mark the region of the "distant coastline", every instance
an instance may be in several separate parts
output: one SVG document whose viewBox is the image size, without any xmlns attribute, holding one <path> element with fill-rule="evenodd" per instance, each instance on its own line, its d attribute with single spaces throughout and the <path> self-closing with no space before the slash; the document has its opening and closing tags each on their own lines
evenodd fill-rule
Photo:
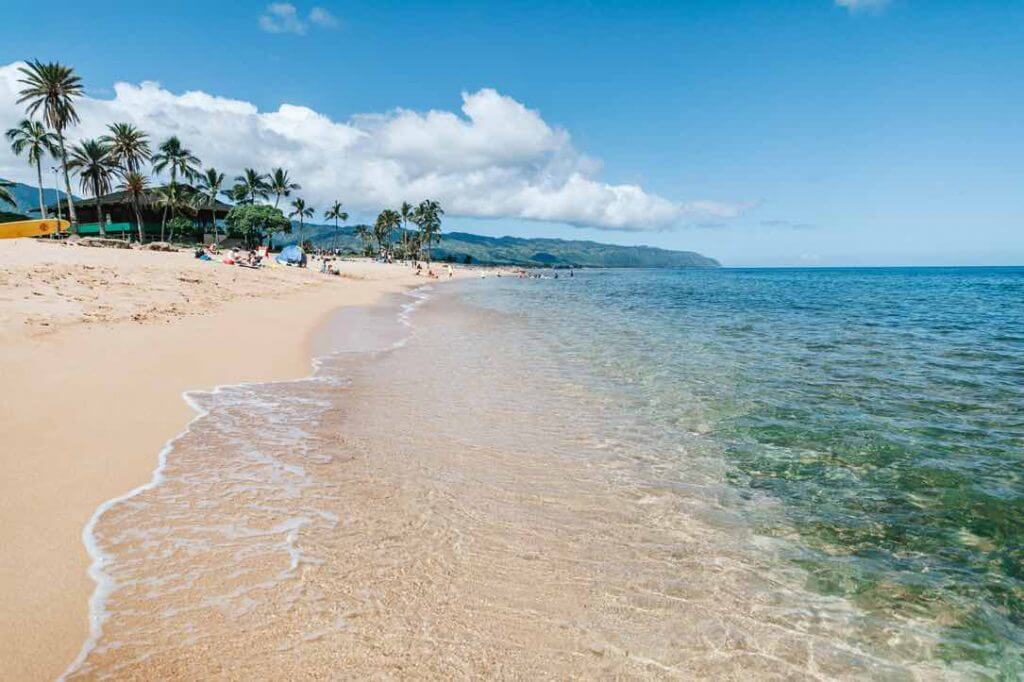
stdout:
<svg viewBox="0 0 1024 682">
<path fill-rule="evenodd" d="M 642 268 L 718 268 L 722 265 L 718 260 L 693 251 L 677 251 L 642 245 L 626 246 L 583 240 L 569 240 L 554 238 L 493 237 L 461 232 L 447 232 L 440 235 L 440 240 L 434 250 L 436 260 L 479 265 L 532 267 Z M 306 224 L 305 235 L 317 246 L 358 252 L 361 248 L 358 225 L 336 228 L 332 226 Z M 276 238 L 275 243 L 286 244 L 295 242 L 294 231 L 293 235 Z"/>
</svg>

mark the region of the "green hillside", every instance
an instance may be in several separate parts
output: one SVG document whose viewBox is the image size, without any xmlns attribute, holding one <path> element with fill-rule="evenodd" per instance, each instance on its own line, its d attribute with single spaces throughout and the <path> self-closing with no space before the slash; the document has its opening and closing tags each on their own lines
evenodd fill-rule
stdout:
<svg viewBox="0 0 1024 682">
<path fill-rule="evenodd" d="M 8 189 L 15 199 L 15 206 L 0 200 L 0 212 L 12 213 L 35 218 L 39 218 L 38 189 L 34 186 L 16 182 Z M 44 200 L 47 205 L 52 205 L 58 197 L 63 198 L 66 193 L 44 188 Z"/>
<path fill-rule="evenodd" d="M 694 252 L 668 250 L 645 246 L 620 246 L 588 241 L 553 239 L 528 239 L 512 237 L 489 237 L 459 232 L 443 233 L 440 242 L 432 251 L 435 259 L 465 262 L 468 255 L 473 263 L 491 265 L 507 265 L 529 267 L 665 267 L 719 267 L 718 261 Z M 305 225 L 303 238 L 312 240 L 316 246 L 360 253 L 364 244 L 355 232 L 355 226 L 347 226 L 337 229 L 328 225 Z M 36 187 L 16 182 L 10 189 L 16 200 L 16 206 L 0 202 L 0 216 L 6 214 L 8 219 L 18 219 L 22 216 L 38 217 L 38 196 Z M 274 242 L 278 247 L 296 242 L 299 224 L 294 223 L 291 235 L 275 235 Z M 64 194 L 47 188 L 43 193 L 48 206 Z"/>
<path fill-rule="evenodd" d="M 645 246 L 620 246 L 588 241 L 553 239 L 530 239 L 511 237 L 490 237 L 458 232 L 442 234 L 441 242 L 432 249 L 436 260 L 452 259 L 457 262 L 465 262 L 468 255 L 473 263 L 492 265 L 510 265 L 528 267 L 652 267 L 656 268 L 693 267 L 720 267 L 717 261 L 694 252 L 668 250 Z M 303 236 L 318 246 L 326 248 L 336 247 L 346 251 L 361 252 L 363 247 L 352 226 L 340 228 L 336 234 L 334 226 L 306 225 Z M 295 243 L 297 236 L 297 224 L 291 235 L 275 235 L 275 244 Z"/>
</svg>

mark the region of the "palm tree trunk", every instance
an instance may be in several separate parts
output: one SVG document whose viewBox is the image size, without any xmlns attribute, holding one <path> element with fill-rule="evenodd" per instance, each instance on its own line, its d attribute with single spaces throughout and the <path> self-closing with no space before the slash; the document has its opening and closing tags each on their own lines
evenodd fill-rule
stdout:
<svg viewBox="0 0 1024 682">
<path fill-rule="evenodd" d="M 71 196 L 71 189 L 67 164 L 67 156 L 62 131 L 58 129 L 57 132 L 61 158 L 61 163 L 65 184 L 69 220 L 71 224 L 71 231 L 74 235 L 78 233 L 77 224 L 77 218 L 73 202 Z"/>
<path fill-rule="evenodd" d="M 37 159 L 36 163 L 38 183 L 38 190 L 41 218 L 46 221 L 47 217 L 47 213 L 44 201 L 43 188 L 43 184 L 41 172 L 41 162 Z"/>
<path fill-rule="evenodd" d="M 136 217 L 139 240 L 140 245 L 144 242 L 143 230 L 143 225 L 141 215 L 139 208 L 137 199 L 133 201 L 133 205 Z"/>
<path fill-rule="evenodd" d="M 99 237 L 106 237 L 106 225 L 103 221 L 103 202 L 99 197 L 99 182 L 93 180 L 92 185 L 92 193 L 96 198 L 96 219 L 99 224 Z"/>
<path fill-rule="evenodd" d="M 213 237 L 214 241 L 213 243 L 215 248 L 218 246 L 219 240 L 216 223 L 216 207 L 214 203 L 211 203 L 211 225 L 213 233 Z"/>
</svg>

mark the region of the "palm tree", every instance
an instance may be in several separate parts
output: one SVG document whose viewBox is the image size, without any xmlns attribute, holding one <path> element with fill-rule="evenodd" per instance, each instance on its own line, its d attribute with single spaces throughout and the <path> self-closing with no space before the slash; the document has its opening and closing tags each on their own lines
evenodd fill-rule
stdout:
<svg viewBox="0 0 1024 682">
<path fill-rule="evenodd" d="M 220 173 L 214 168 L 208 168 L 198 177 L 198 188 L 207 201 L 207 205 L 211 212 L 211 225 L 213 229 L 214 245 L 218 245 L 218 238 L 216 222 L 216 215 L 217 195 L 221 193 L 225 177 L 224 173 Z"/>
<path fill-rule="evenodd" d="M 177 199 L 181 193 L 177 188 L 177 181 L 179 174 L 187 180 L 191 180 L 198 175 L 198 167 L 200 160 L 188 149 L 184 147 L 177 136 L 172 136 L 158 146 L 158 152 L 152 156 L 153 168 L 155 172 L 160 173 L 168 168 L 170 172 L 169 196 L 174 197 L 173 201 L 165 202 L 161 225 L 161 241 L 163 240 L 168 211 L 172 211 L 172 217 L 181 204 Z"/>
<path fill-rule="evenodd" d="M 374 235 L 378 242 L 378 249 L 383 252 L 385 259 L 388 259 L 390 255 L 391 239 L 394 229 L 398 227 L 401 223 L 401 217 L 399 213 L 391 209 L 386 209 L 379 214 L 374 226 Z"/>
<path fill-rule="evenodd" d="M 14 183 L 4 180 L 0 180 L 0 203 L 7 203 L 12 205 L 16 205 L 15 199 L 8 188 L 12 187 Z"/>
<path fill-rule="evenodd" d="M 37 171 L 38 187 L 38 196 L 40 208 L 41 218 L 46 220 L 47 214 L 44 199 L 43 184 L 41 170 L 41 159 L 45 153 L 55 157 L 59 154 L 56 135 L 47 131 L 43 124 L 34 120 L 24 119 L 17 127 L 9 129 L 6 133 L 6 137 L 11 143 L 11 149 L 17 155 L 26 154 L 28 162 L 34 165 Z"/>
<path fill-rule="evenodd" d="M 159 145 L 157 153 L 152 155 L 153 169 L 156 173 L 160 173 L 169 168 L 171 179 L 171 184 L 175 184 L 180 176 L 187 180 L 192 180 L 199 174 L 198 167 L 201 162 L 190 150 L 184 147 L 178 137 L 172 136 Z"/>
<path fill-rule="evenodd" d="M 231 201 L 237 204 L 246 204 L 250 203 L 248 196 L 248 190 L 243 184 L 238 183 L 223 192 L 229 199 Z"/>
<path fill-rule="evenodd" d="M 298 217 L 300 224 L 298 238 L 299 245 L 302 246 L 302 238 L 305 218 L 314 216 L 315 211 L 312 207 L 308 207 L 302 198 L 298 198 L 291 202 L 292 210 L 288 217 Z"/>
<path fill-rule="evenodd" d="M 276 168 L 269 177 L 269 182 L 267 189 L 276 196 L 274 205 L 276 209 L 281 198 L 290 196 L 291 192 L 300 190 L 301 186 L 297 183 L 292 182 L 287 171 L 282 168 Z"/>
<path fill-rule="evenodd" d="M 170 212 L 173 220 L 182 211 L 191 212 L 194 206 L 193 199 L 195 192 L 188 186 L 174 182 L 156 191 L 156 204 L 164 209 L 164 218 Z M 166 220 L 161 225 L 161 241 L 164 241 Z M 172 220 L 171 232 L 167 236 L 168 240 L 173 240 L 174 232 L 174 221 Z"/>
<path fill-rule="evenodd" d="M 441 229 L 441 221 L 440 217 L 444 212 L 437 201 L 431 200 L 424 200 L 416 207 L 414 221 L 419 226 L 421 234 L 422 241 L 426 243 L 427 251 L 427 258 L 428 264 L 431 260 L 431 244 L 435 241 L 439 241 L 439 237 Z"/>
<path fill-rule="evenodd" d="M 102 196 L 111 191 L 111 180 L 116 171 L 116 165 L 111 156 L 109 147 L 98 139 L 87 139 L 72 148 L 68 168 L 75 170 L 78 175 L 83 192 L 92 191 L 96 203 L 97 219 L 101 236 L 106 236 L 105 226 L 102 211 Z"/>
<path fill-rule="evenodd" d="M 403 257 L 407 260 L 409 259 L 409 243 L 407 226 L 409 221 L 414 218 L 414 208 L 409 202 L 403 202 L 400 207 L 399 212 L 401 218 L 403 231 L 402 236 Z"/>
<path fill-rule="evenodd" d="M 132 205 L 136 219 L 139 239 L 140 244 L 144 241 L 144 234 L 140 206 L 142 199 L 146 196 L 148 189 L 148 179 L 143 175 L 136 171 L 126 171 L 122 177 L 122 182 L 118 189 L 126 193 Z"/>
<path fill-rule="evenodd" d="M 355 228 L 355 232 L 358 237 L 362 240 L 363 244 L 364 255 L 369 247 L 370 241 L 370 232 L 365 225 L 357 225 Z"/>
<path fill-rule="evenodd" d="M 422 234 L 416 230 L 408 234 L 407 248 L 409 253 L 416 254 L 418 260 L 418 255 L 422 247 Z"/>
<path fill-rule="evenodd" d="M 334 220 L 335 224 L 335 233 L 333 243 L 334 248 L 337 248 L 337 243 L 339 227 L 339 221 L 346 221 L 348 218 L 348 214 L 343 209 L 342 203 L 339 201 L 335 201 L 329 210 L 325 212 L 325 219 L 330 220 Z"/>
<path fill-rule="evenodd" d="M 270 192 L 270 186 L 267 181 L 268 176 L 259 173 L 254 169 L 250 168 L 246 168 L 242 175 L 236 176 L 235 181 L 236 183 L 235 188 L 241 196 L 245 197 L 244 203 L 251 203 L 255 205 L 257 198 L 267 199 Z"/>
<path fill-rule="evenodd" d="M 24 77 L 18 80 L 25 87 L 20 90 L 17 103 L 27 103 L 27 113 L 32 116 L 42 109 L 44 123 L 56 134 L 64 178 L 68 213 L 73 232 L 77 232 L 77 219 L 71 194 L 67 153 L 65 148 L 64 131 L 68 126 L 78 123 L 79 118 L 74 107 L 74 100 L 83 94 L 81 79 L 75 74 L 73 69 L 56 62 L 45 63 L 35 60 L 24 67 L 18 68 Z"/>
<path fill-rule="evenodd" d="M 163 207 L 165 219 L 169 211 L 172 220 L 163 222 L 160 227 L 160 241 L 164 242 L 164 232 L 167 225 L 171 224 L 171 230 L 166 240 L 170 242 L 174 241 L 175 219 L 182 213 L 192 213 L 196 207 L 196 190 L 187 185 L 173 182 L 157 190 L 157 205 Z"/>
<path fill-rule="evenodd" d="M 151 153 L 148 134 L 128 123 L 116 123 L 108 126 L 110 134 L 102 137 L 101 141 L 108 145 L 113 160 L 127 172 L 139 172 L 142 163 L 150 161 Z"/>
</svg>

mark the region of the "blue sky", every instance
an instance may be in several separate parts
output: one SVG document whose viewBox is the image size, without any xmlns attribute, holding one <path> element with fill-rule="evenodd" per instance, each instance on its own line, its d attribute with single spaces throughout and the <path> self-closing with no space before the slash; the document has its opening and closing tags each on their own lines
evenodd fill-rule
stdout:
<svg viewBox="0 0 1024 682">
<path fill-rule="evenodd" d="M 295 16 L 269 10 L 267 3 L 85 3 L 57 1 L 45 4 L 13 3 L 0 26 L 0 65 L 35 57 L 65 61 L 80 71 L 93 98 L 112 98 L 114 82 L 156 81 L 171 94 L 195 90 L 254 104 L 261 111 L 275 111 L 283 102 L 308 108 L 337 122 L 373 112 L 438 110 L 459 113 L 463 94 L 489 88 L 537 113 L 552 130 L 565 131 L 592 176 L 609 185 L 633 185 L 669 202 L 709 202 L 729 210 L 698 211 L 660 222 L 649 232 L 580 226 L 522 218 L 530 211 L 491 208 L 447 221 L 448 227 L 498 235 L 554 236 L 697 250 L 731 265 L 1021 264 L 1024 255 L 1024 2 L 898 0 L 844 8 L 833 0 L 766 2 L 581 3 L 294 2 Z"/>
</svg>

